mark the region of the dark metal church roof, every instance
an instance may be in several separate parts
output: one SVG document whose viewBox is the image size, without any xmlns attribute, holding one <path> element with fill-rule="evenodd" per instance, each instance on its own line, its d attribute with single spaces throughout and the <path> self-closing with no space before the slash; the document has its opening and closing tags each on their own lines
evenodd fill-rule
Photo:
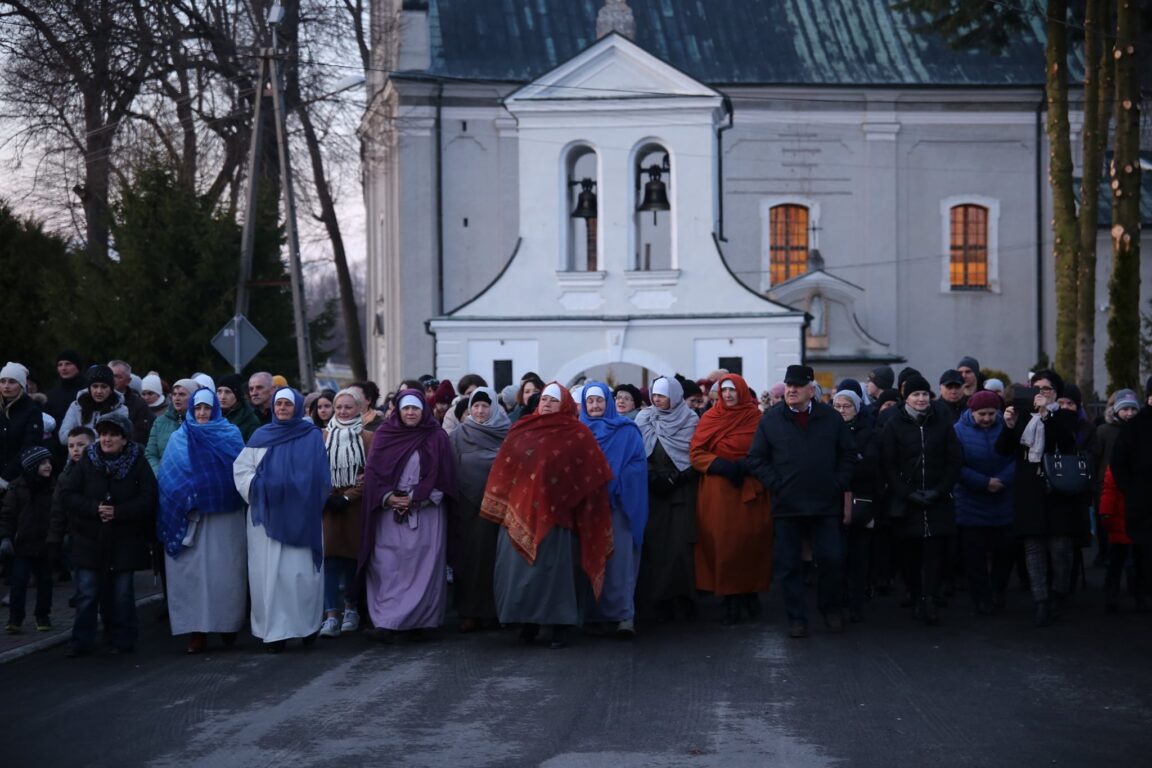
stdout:
<svg viewBox="0 0 1152 768">
<path fill-rule="evenodd" d="M 891 9 L 892 0 L 628 0 L 636 21 L 636 44 L 700 81 L 711 85 L 980 86 L 1042 86 L 1044 75 L 1044 34 L 1042 17 L 1032 17 L 1030 27 L 1002 55 L 952 50 L 938 37 L 913 31 L 925 17 Z M 433 60 L 428 73 L 446 77 L 492 81 L 528 82 L 570 59 L 595 42 L 595 21 L 603 0 L 427 0 Z"/>
</svg>

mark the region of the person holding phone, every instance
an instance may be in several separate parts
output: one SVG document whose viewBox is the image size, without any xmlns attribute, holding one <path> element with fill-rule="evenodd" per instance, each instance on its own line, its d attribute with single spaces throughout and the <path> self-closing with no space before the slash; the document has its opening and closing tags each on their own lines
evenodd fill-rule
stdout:
<svg viewBox="0 0 1152 768">
<path fill-rule="evenodd" d="M 1036 372 L 1030 377 L 1031 390 L 1018 391 L 1003 415 L 1005 428 L 997 439 L 996 451 L 1004 455 L 1014 455 L 1016 459 L 1015 480 L 1013 488 L 1014 532 L 1024 540 L 1026 564 L 1034 603 L 1034 622 L 1036 626 L 1047 626 L 1059 618 L 1071 589 L 1074 541 L 1086 533 L 1091 492 L 1074 496 L 1049 492 L 1042 467 L 1043 454 L 1057 451 L 1074 456 L 1077 450 L 1078 413 L 1060 407 L 1057 401 L 1064 393 L 1064 381 L 1055 371 L 1045 369 Z"/>
</svg>

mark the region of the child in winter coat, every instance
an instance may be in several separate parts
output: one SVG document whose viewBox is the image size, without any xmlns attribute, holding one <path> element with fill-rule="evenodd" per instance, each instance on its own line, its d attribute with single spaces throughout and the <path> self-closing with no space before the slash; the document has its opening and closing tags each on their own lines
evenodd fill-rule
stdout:
<svg viewBox="0 0 1152 768">
<path fill-rule="evenodd" d="M 47 541 L 54 485 L 53 466 L 50 452 L 41 445 L 24 449 L 20 455 L 22 474 L 11 483 L 0 508 L 0 553 L 13 557 L 11 594 L 6 632 L 13 634 L 21 631 L 26 609 L 26 595 L 30 577 L 35 577 L 37 594 L 34 612 L 37 631 L 50 631 L 53 588 L 52 579 L 52 558 Z"/>
</svg>

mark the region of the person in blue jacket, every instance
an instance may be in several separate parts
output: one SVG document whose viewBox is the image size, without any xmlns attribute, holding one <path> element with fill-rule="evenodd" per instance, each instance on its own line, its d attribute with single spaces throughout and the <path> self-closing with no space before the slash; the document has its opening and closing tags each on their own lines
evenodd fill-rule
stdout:
<svg viewBox="0 0 1152 768">
<path fill-rule="evenodd" d="M 953 426 L 963 448 L 964 459 L 960 477 L 953 493 L 957 527 L 972 599 L 977 612 L 985 615 L 995 613 L 1003 608 L 1006 588 L 1013 560 L 1013 499 L 1011 488 L 1015 473 L 1014 457 L 1000 454 L 995 450 L 996 442 L 1004 428 L 1000 396 L 984 389 L 969 397 L 968 406 Z"/>
</svg>

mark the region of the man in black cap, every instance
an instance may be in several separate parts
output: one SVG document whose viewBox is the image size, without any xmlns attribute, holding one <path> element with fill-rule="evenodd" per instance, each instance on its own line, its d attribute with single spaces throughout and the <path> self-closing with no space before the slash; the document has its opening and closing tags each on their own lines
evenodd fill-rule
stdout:
<svg viewBox="0 0 1152 768">
<path fill-rule="evenodd" d="M 802 565 L 802 543 L 809 539 L 818 567 L 818 605 L 830 630 L 837 632 L 842 629 L 843 548 L 841 540 L 841 523 L 850 507 L 849 485 L 858 453 L 848 426 L 833 408 L 814 399 L 813 369 L 804 365 L 792 365 L 786 370 L 783 407 L 771 408 L 762 415 L 746 461 L 750 470 L 772 494 L 775 535 L 774 549 L 775 571 L 783 593 L 790 637 L 799 638 L 808 635 Z"/>
<path fill-rule="evenodd" d="M 869 400 L 875 400 L 883 390 L 893 388 L 895 381 L 895 374 L 893 370 L 890 366 L 880 366 L 873 369 L 868 375 L 865 383 L 866 391 Z"/>
<path fill-rule="evenodd" d="M 958 370 L 950 369 L 944 372 L 939 379 L 940 393 L 940 400 L 944 407 L 941 411 L 946 412 L 954 425 L 966 409 L 968 397 L 964 393 L 965 378 Z"/>
</svg>

